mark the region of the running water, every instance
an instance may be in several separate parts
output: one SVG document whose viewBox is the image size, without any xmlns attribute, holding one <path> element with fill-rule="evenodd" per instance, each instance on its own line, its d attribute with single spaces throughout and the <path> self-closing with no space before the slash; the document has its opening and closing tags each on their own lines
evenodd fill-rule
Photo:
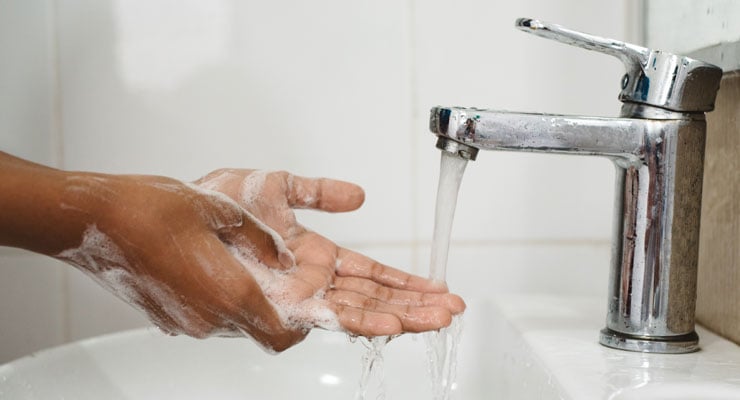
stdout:
<svg viewBox="0 0 740 400">
<path fill-rule="evenodd" d="M 456 206 L 459 187 L 467 164 L 467 160 L 442 150 L 435 217 L 430 266 L 430 278 L 436 281 L 445 282 L 452 223 Z M 446 400 L 450 398 L 451 391 L 455 386 L 455 375 L 457 363 L 457 349 L 462 329 L 462 315 L 454 317 L 450 326 L 435 332 L 428 332 L 424 334 L 427 350 L 432 388 L 433 400 Z"/>
<path fill-rule="evenodd" d="M 436 281 L 445 282 L 446 276 L 446 270 L 451 232 L 460 184 L 467 164 L 467 160 L 446 151 L 442 151 L 435 215 L 435 221 L 431 253 L 430 270 L 430 278 Z"/>
<path fill-rule="evenodd" d="M 367 400 L 368 392 L 372 381 L 376 382 L 376 387 L 375 400 L 385 400 L 384 372 L 383 363 L 383 356 L 382 352 L 385 346 L 393 337 L 388 336 L 381 336 L 369 338 L 361 337 L 360 341 L 366 348 L 366 352 L 362 358 L 362 373 L 360 379 L 359 386 L 355 396 L 355 400 Z"/>
<path fill-rule="evenodd" d="M 445 282 L 450 237 L 459 187 L 468 161 L 448 152 L 442 151 L 441 164 L 436 209 L 430 268 L 430 278 L 436 281 Z M 448 400 L 452 391 L 455 387 L 455 375 L 457 363 L 457 349 L 462 329 L 462 315 L 453 316 L 452 324 L 447 328 L 424 334 L 429 364 L 429 372 L 432 385 L 433 400 Z M 377 389 L 374 400 L 385 400 L 383 361 L 383 348 L 393 338 L 388 336 L 370 338 L 359 338 L 367 350 L 362 359 L 362 372 L 355 400 L 368 400 L 368 391 L 373 380 Z"/>
<path fill-rule="evenodd" d="M 451 391 L 455 389 L 456 385 L 457 350 L 462 330 L 462 315 L 458 315 L 453 317 L 451 325 L 438 331 L 427 332 L 423 335 L 427 346 L 427 352 L 432 391 L 432 400 L 446 400 L 450 398 Z"/>
</svg>

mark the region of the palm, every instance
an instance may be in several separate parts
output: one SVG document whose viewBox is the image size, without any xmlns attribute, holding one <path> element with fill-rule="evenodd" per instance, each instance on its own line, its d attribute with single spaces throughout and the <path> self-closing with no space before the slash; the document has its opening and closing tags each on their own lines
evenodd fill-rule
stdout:
<svg viewBox="0 0 740 400">
<path fill-rule="evenodd" d="M 293 318 L 312 318 L 311 324 L 337 330 L 330 322 L 319 317 L 320 310 L 328 308 L 336 313 L 340 326 L 353 333 L 370 336 L 394 334 L 404 331 L 415 332 L 438 328 L 449 324 L 452 313 L 461 312 L 465 306 L 460 298 L 447 292 L 445 287 L 386 266 L 359 254 L 340 247 L 317 233 L 307 230 L 297 222 L 293 208 L 309 208 L 332 212 L 350 211 L 359 207 L 365 198 L 362 189 L 350 183 L 330 180 L 295 177 L 284 172 L 269 173 L 246 170 L 219 170 L 202 179 L 197 183 L 206 188 L 222 192 L 235 200 L 250 213 L 282 237 L 289 252 L 278 257 L 281 261 L 267 266 L 277 269 L 292 268 L 286 273 L 279 273 L 282 280 L 274 294 L 267 291 L 268 297 L 277 296 L 291 304 L 301 304 L 302 311 L 309 310 L 309 314 Z"/>
</svg>

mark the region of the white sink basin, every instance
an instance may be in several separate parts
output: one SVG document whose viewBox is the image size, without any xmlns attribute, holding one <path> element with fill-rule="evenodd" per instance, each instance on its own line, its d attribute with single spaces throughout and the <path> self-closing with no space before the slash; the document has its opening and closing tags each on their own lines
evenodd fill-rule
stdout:
<svg viewBox="0 0 740 400">
<path fill-rule="evenodd" d="M 532 296 L 512 296 L 481 302 L 469 301 L 460 349 L 458 385 L 452 396 L 457 399 L 740 399 L 740 348 L 700 328 L 702 351 L 687 355 L 663 355 L 630 353 L 598 346 L 597 339 L 604 317 L 603 300 L 592 297 Z M 352 399 L 357 389 L 364 347 L 341 334 L 316 331 L 303 343 L 277 356 L 268 355 L 247 340 L 229 339 L 211 339 L 200 341 L 182 337 L 167 337 L 153 330 L 136 330 L 91 339 L 52 349 L 0 366 L 0 399 L 240 399 Z M 424 341 L 410 334 L 392 341 L 385 349 L 385 378 L 387 399 L 431 399 L 431 392 L 426 366 Z"/>
</svg>

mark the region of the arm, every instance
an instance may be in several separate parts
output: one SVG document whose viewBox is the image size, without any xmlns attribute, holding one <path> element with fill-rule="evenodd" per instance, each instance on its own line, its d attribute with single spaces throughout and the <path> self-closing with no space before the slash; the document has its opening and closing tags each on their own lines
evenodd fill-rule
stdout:
<svg viewBox="0 0 740 400">
<path fill-rule="evenodd" d="M 71 174 L 16 158 L 6 153 L 0 152 L 0 211 L 0 245 L 22 248 L 48 255 L 52 255 L 72 246 L 81 237 L 86 225 L 91 222 L 88 215 L 70 209 L 64 210 L 65 205 L 70 205 L 71 199 L 66 198 L 64 190 L 65 181 Z M 91 203 L 77 205 L 93 214 L 97 205 Z"/>
<path fill-rule="evenodd" d="M 33 164 L 0 152 L 0 245 L 19 247 L 61 259 L 77 267 L 122 299 L 145 312 L 159 328 L 173 334 L 182 333 L 197 337 L 247 335 L 273 350 L 282 350 L 302 340 L 308 331 L 315 326 L 371 336 L 436 329 L 448 324 L 452 314 L 464 310 L 463 301 L 439 285 L 380 264 L 364 256 L 339 247 L 327 239 L 298 225 L 292 212 L 293 207 L 317 208 L 327 211 L 346 211 L 359 207 L 364 195 L 357 185 L 328 180 L 311 180 L 282 173 L 271 174 L 261 180 L 268 185 L 253 185 L 247 177 L 259 177 L 250 171 L 211 174 L 194 185 L 163 177 L 114 175 L 61 171 Z M 247 193 L 244 184 L 249 183 L 258 190 Z"/>
</svg>

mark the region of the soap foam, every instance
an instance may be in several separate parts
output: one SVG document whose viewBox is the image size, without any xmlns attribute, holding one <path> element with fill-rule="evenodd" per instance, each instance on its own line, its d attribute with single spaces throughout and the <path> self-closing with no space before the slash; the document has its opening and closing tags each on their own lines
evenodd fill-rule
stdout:
<svg viewBox="0 0 740 400">
<path fill-rule="evenodd" d="M 219 170 L 211 173 L 199 180 L 197 185 L 205 189 L 209 190 L 218 191 L 219 189 L 224 187 L 224 185 L 236 175 L 233 170 L 227 169 Z"/>
<path fill-rule="evenodd" d="M 168 287 L 148 277 L 131 273 L 129 264 L 119 247 L 93 223 L 85 230 L 80 246 L 60 252 L 54 257 L 74 265 L 101 286 L 125 302 L 142 311 L 161 329 L 170 333 L 185 333 L 179 330 L 173 332 L 172 327 L 155 314 L 149 311 L 149 307 L 156 306 L 178 325 L 184 328 L 192 327 L 195 322 L 206 324 L 197 314 L 182 304 L 177 295 Z M 156 303 L 155 305 L 147 304 L 146 296 Z"/>
<path fill-rule="evenodd" d="M 307 195 L 306 193 L 314 193 L 308 191 L 302 186 L 298 188 L 295 188 L 296 183 L 293 175 L 289 173 L 287 180 L 288 189 L 290 193 L 295 193 L 304 195 L 300 199 L 298 208 L 314 208 L 317 202 L 317 198 L 311 195 Z M 309 178 L 303 178 L 303 182 L 308 182 L 315 183 L 319 179 Z"/>
<path fill-rule="evenodd" d="M 84 231 L 82 241 L 79 247 L 65 250 L 56 255 L 55 257 L 89 270 L 94 273 L 117 267 L 128 267 L 128 264 L 122 252 L 111 239 L 100 231 L 94 223 Z"/>
<path fill-rule="evenodd" d="M 275 310 L 283 325 L 289 329 L 306 331 L 314 327 L 319 327 L 324 329 L 338 331 L 342 330 L 337 316 L 329 307 L 327 302 L 324 298 L 325 292 L 321 290 L 317 291 L 313 296 L 307 299 L 296 299 L 292 296 L 291 275 L 296 272 L 296 267 L 286 270 L 277 270 L 269 267 L 262 263 L 247 249 L 231 246 L 232 253 L 250 273 L 261 288 L 263 293 Z"/>
<path fill-rule="evenodd" d="M 248 219 L 266 233 L 271 236 L 279 256 L 279 260 L 284 267 L 289 268 L 294 268 L 296 265 L 295 257 L 281 236 L 273 229 L 264 223 L 247 210 L 244 210 L 244 213 Z"/>
<path fill-rule="evenodd" d="M 94 224 L 87 227 L 83 235 L 81 244 L 77 247 L 62 251 L 55 257 L 77 266 L 102 286 L 124 301 L 145 312 L 154 323 L 167 333 L 193 333 L 198 325 L 208 325 L 198 314 L 180 301 L 176 293 L 169 287 L 148 277 L 133 274 L 128 261 L 119 247 Z M 342 330 L 337 315 L 332 311 L 324 297 L 324 290 L 319 290 L 309 299 L 295 299 L 292 295 L 291 276 L 296 270 L 295 258 L 280 235 L 226 195 L 210 188 L 216 186 L 188 184 L 187 187 L 209 198 L 215 206 L 221 207 L 221 217 L 209 217 L 210 221 L 217 227 L 235 226 L 234 219 L 230 217 L 235 213 L 248 219 L 271 236 L 281 256 L 281 262 L 287 266 L 286 271 L 270 268 L 256 258 L 254 248 L 243 246 L 227 245 L 232 253 L 254 278 L 286 328 L 306 331 L 316 327 L 338 331 Z M 255 203 L 265 181 L 266 173 L 258 172 L 253 174 L 242 185 L 241 200 L 248 204 Z M 147 301 L 156 303 L 157 308 L 180 327 L 173 327 L 159 316 L 149 311 L 152 307 Z M 155 187 L 174 192 L 185 192 L 182 186 L 156 182 Z M 268 326 L 255 317 L 249 323 L 266 332 Z M 239 329 L 244 336 L 249 336 L 247 332 Z M 205 332 L 211 334 L 215 331 Z"/>
<path fill-rule="evenodd" d="M 243 179 L 240 190 L 240 196 L 239 200 L 244 207 L 248 208 L 254 204 L 260 196 L 269 172 L 265 171 L 255 171 L 250 173 L 247 177 Z"/>
<path fill-rule="evenodd" d="M 238 203 L 223 193 L 215 190 L 207 189 L 195 184 L 189 183 L 184 184 L 192 190 L 202 195 L 207 200 L 209 205 L 216 208 L 219 211 L 216 213 L 205 210 L 200 210 L 209 221 L 211 225 L 214 229 L 219 230 L 227 228 L 236 227 L 243 225 L 243 210 Z"/>
<path fill-rule="evenodd" d="M 250 209 L 255 206 L 260 196 L 269 172 L 263 171 L 255 171 L 250 173 L 247 177 L 243 179 L 240 187 L 238 203 L 218 190 L 225 181 L 234 175 L 229 170 L 225 170 L 212 177 L 210 176 L 198 185 L 192 184 L 191 187 L 205 194 L 209 194 L 218 198 L 229 202 L 239 209 L 241 214 L 245 215 L 252 223 L 271 236 L 278 252 L 278 258 L 281 264 L 288 269 L 295 265 L 295 257 L 288 248 L 280 234 L 263 222 L 252 213 Z"/>
</svg>

